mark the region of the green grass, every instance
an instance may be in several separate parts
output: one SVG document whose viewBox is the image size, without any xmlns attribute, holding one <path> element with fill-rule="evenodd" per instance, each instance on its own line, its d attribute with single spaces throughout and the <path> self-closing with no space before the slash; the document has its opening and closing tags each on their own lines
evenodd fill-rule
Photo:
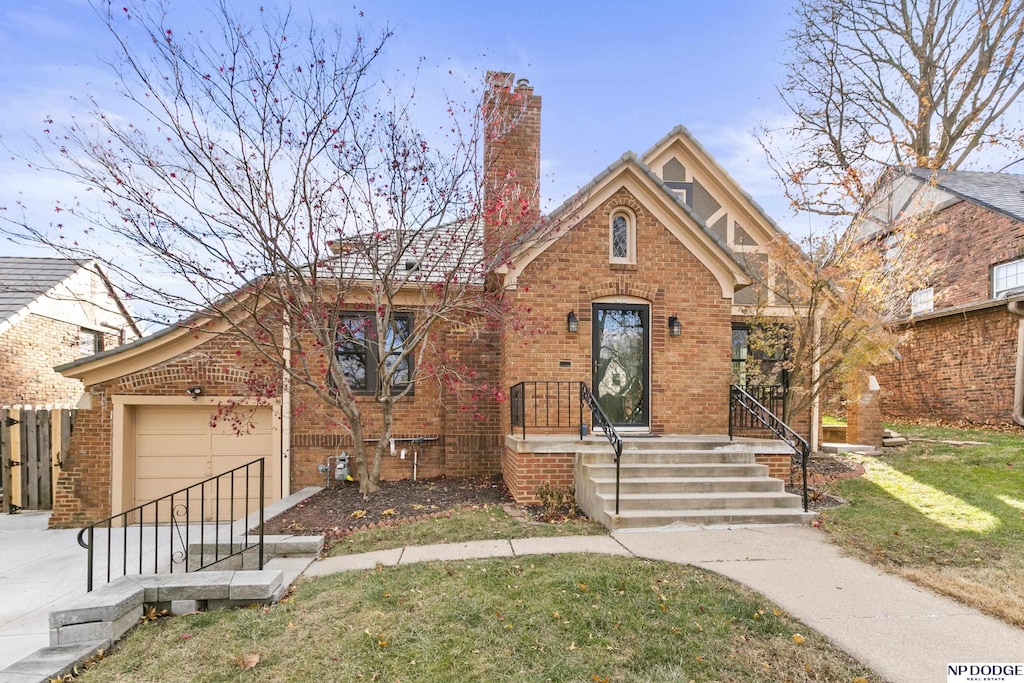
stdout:
<svg viewBox="0 0 1024 683">
<path fill-rule="evenodd" d="M 846 421 L 842 419 L 827 414 L 822 416 L 822 422 L 823 426 L 846 426 Z"/>
<path fill-rule="evenodd" d="M 510 516 L 500 506 L 454 510 L 450 517 L 443 516 L 415 522 L 408 522 L 385 528 L 362 530 L 334 542 L 328 551 L 328 555 L 352 554 L 417 545 L 463 542 L 478 540 L 606 534 L 607 530 L 597 523 L 587 520 L 569 520 L 558 523 L 523 522 Z"/>
<path fill-rule="evenodd" d="M 717 575 L 679 565 L 618 557 L 568 555 L 425 564 L 341 574 L 300 582 L 294 596 L 277 606 L 163 619 L 134 629 L 112 654 L 89 669 L 81 681 L 418 681 L 441 682 L 496 681 L 662 682 L 711 681 L 850 681 L 857 675 L 880 680 L 849 657 L 757 595 Z M 243 670 L 238 662 L 248 656 L 259 661 L 252 670 Z M 797 632 L 807 639 L 801 645 L 792 638 Z"/>
<path fill-rule="evenodd" d="M 990 442 L 982 446 L 956 446 L 918 441 L 878 457 L 858 456 L 865 468 L 865 477 L 835 483 L 833 490 L 852 504 L 822 512 L 825 527 L 842 546 L 874 563 L 996 615 L 1016 625 L 1024 626 L 1024 434 L 992 431 L 899 425 L 891 426 L 906 436 L 919 438 Z"/>
</svg>

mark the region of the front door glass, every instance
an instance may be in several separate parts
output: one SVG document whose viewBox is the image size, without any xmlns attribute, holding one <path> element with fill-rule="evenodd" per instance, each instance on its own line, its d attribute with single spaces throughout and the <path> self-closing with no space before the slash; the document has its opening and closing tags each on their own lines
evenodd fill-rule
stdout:
<svg viewBox="0 0 1024 683">
<path fill-rule="evenodd" d="M 645 426 L 649 425 L 648 410 L 648 364 L 647 360 L 648 338 L 648 308 L 642 305 L 606 304 L 594 304 L 593 344 L 594 370 L 593 385 L 596 398 L 613 424 L 617 426 Z"/>
</svg>

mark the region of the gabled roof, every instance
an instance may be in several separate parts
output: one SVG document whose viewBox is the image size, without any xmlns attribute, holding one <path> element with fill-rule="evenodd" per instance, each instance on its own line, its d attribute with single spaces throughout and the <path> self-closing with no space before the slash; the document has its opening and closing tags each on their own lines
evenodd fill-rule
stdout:
<svg viewBox="0 0 1024 683">
<path fill-rule="evenodd" d="M 0 257 L 0 323 L 7 321 L 58 285 L 80 268 L 80 264 L 72 260 L 57 258 L 9 257 Z"/>
<path fill-rule="evenodd" d="M 95 300 L 87 296 L 82 300 L 71 291 L 75 280 L 87 276 L 98 276 L 116 308 L 116 312 L 126 323 L 135 337 L 142 336 L 134 318 L 120 298 L 101 265 L 94 260 L 80 261 L 69 259 L 40 257 L 0 257 L 0 333 L 5 332 L 25 316 L 33 312 L 52 317 L 46 308 L 56 302 L 78 301 L 82 303 L 95 304 Z M 85 326 L 93 325 L 96 321 L 88 321 Z M 105 323 L 101 323 L 102 329 L 109 326 Z"/>
<path fill-rule="evenodd" d="M 730 185 L 730 189 L 747 202 L 757 215 L 778 233 L 789 239 L 788 235 L 742 187 L 694 136 L 689 131 L 686 127 L 680 124 L 675 127 L 650 147 L 640 158 L 646 163 L 668 146 L 678 137 L 685 138 L 704 158 L 713 169 Z"/>
<path fill-rule="evenodd" d="M 574 212 L 608 185 L 611 181 L 629 171 L 655 192 L 663 203 L 691 221 L 694 235 L 705 249 L 705 255 L 711 256 L 736 279 L 736 284 L 745 285 L 750 283 L 750 274 L 746 266 L 733 250 L 713 233 L 699 216 L 649 167 L 632 151 L 627 151 L 543 219 L 540 225 L 525 233 L 521 243 L 522 249 L 513 259 L 517 269 L 521 270 L 561 236 L 562 231 L 556 227 L 550 235 L 542 235 L 542 230 L 556 226 L 559 220 Z M 725 287 L 723 282 L 723 295 L 732 296 L 732 287 Z M 587 211 L 579 211 L 580 216 L 586 215 Z"/>
<path fill-rule="evenodd" d="M 933 171 L 925 168 L 914 168 L 909 174 L 967 200 L 1016 220 L 1024 222 L 1024 176 L 1015 174 L 987 172 L 963 171 Z"/>
</svg>

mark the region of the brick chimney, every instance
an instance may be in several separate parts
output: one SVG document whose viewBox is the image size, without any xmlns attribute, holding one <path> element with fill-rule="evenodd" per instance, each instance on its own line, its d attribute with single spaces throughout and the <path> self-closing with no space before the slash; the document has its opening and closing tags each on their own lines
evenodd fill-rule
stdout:
<svg viewBox="0 0 1024 683">
<path fill-rule="evenodd" d="M 482 111 L 484 122 L 484 213 L 485 217 L 484 240 L 487 253 L 501 259 L 516 236 L 536 224 L 540 216 L 539 199 L 540 169 L 540 123 L 541 97 L 533 95 L 533 88 L 526 79 L 519 79 L 513 88 L 514 73 L 489 71 Z"/>
</svg>

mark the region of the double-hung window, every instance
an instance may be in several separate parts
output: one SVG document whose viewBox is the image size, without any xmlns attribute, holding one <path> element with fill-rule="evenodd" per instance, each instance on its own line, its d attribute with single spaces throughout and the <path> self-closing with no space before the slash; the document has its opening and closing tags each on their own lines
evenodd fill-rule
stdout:
<svg viewBox="0 0 1024 683">
<path fill-rule="evenodd" d="M 353 313 L 340 316 L 336 334 L 335 354 L 342 372 L 352 390 L 357 393 L 375 393 L 390 372 L 390 391 L 394 394 L 405 389 L 412 380 L 412 355 L 403 356 L 412 328 L 413 318 L 407 314 L 394 314 L 386 333 L 382 350 L 378 344 L 375 316 L 369 313 Z M 383 368 L 379 362 L 382 354 L 384 358 Z"/>
<path fill-rule="evenodd" d="M 1018 294 L 1024 292 L 1024 258 L 1006 263 L 995 265 L 992 271 L 992 279 L 993 299 L 997 299 Z"/>
</svg>

